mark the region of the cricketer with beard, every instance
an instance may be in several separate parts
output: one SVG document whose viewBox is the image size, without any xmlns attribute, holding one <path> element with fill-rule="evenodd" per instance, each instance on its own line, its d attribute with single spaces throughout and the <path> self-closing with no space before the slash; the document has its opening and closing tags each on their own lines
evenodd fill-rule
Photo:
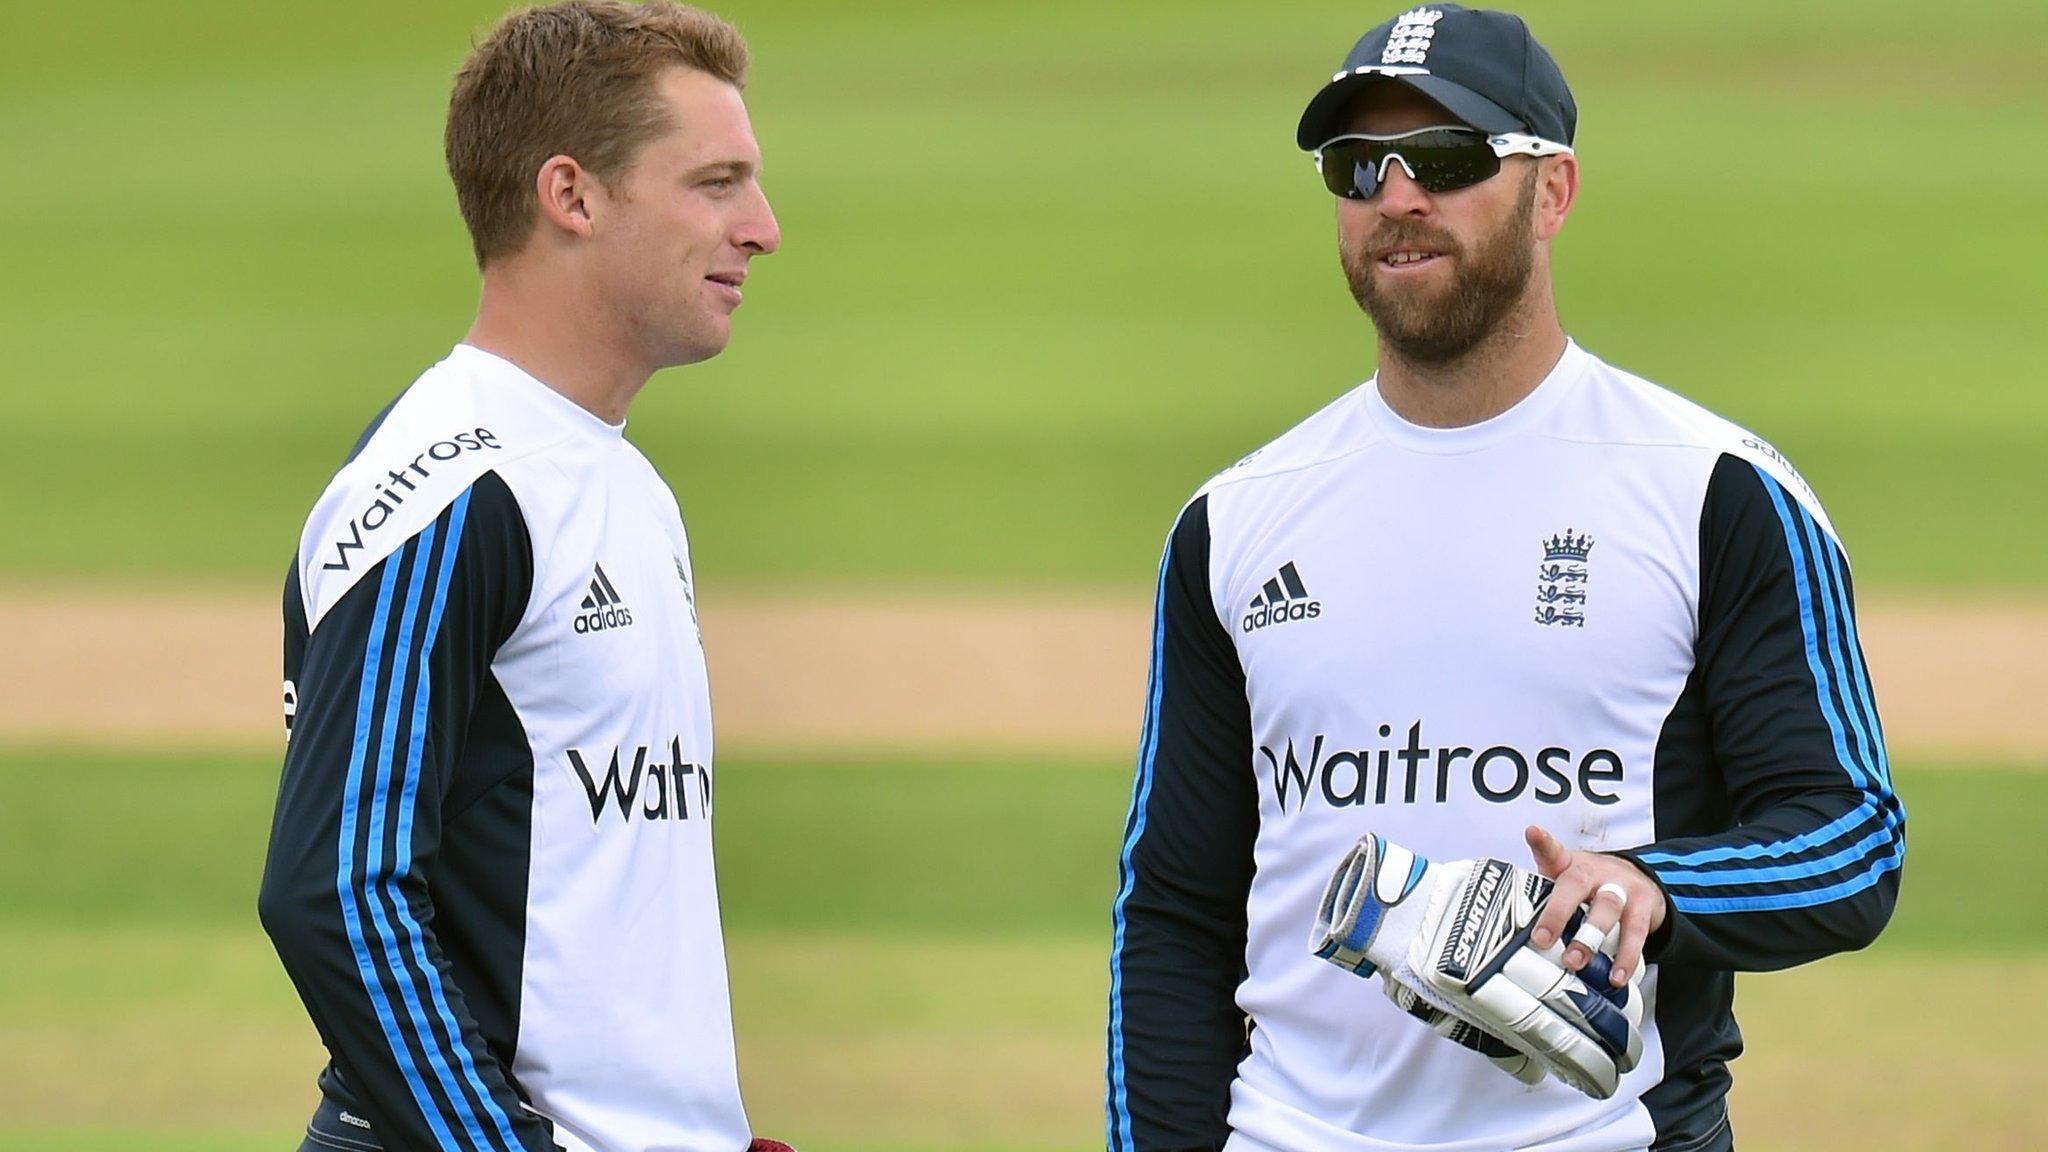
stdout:
<svg viewBox="0 0 2048 1152">
<path fill-rule="evenodd" d="M 1816 496 L 1787 461 L 1760 438 L 1582 349 L 1562 329 L 1552 292 L 1551 253 L 1578 196 L 1577 107 L 1558 65 L 1518 17 L 1442 4 L 1411 10 L 1369 31 L 1309 103 L 1296 135 L 1335 197 L 1338 251 L 1348 285 L 1379 339 L 1376 375 L 1202 486 L 1178 517 L 1161 562 L 1147 707 L 1114 900 L 1107 1054 L 1107 1146 L 1119 1152 L 1390 1152 L 1429 1149 L 1603 1152 L 1732 1149 L 1728 1063 L 1740 1052 L 1732 974 L 1786 967 L 1871 943 L 1889 918 L 1900 882 L 1905 826 L 1856 629 L 1848 558 Z M 1595 982 L 1604 962 L 1563 928 L 1577 909 L 1610 952 L 1613 989 L 1640 982 L 1640 1053 L 1604 1099 L 1547 1078 L 1525 1083 L 1411 1017 L 1371 980 L 1324 962 L 1308 946 L 1331 869 L 1369 832 L 1435 861 L 1521 857 L 1556 884 L 1528 936 L 1531 951 L 1568 944 L 1561 964 Z"/>
</svg>

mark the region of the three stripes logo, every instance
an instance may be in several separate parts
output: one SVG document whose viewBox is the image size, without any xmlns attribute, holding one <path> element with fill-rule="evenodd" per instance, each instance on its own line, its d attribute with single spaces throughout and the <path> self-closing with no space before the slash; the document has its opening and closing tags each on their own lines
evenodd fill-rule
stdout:
<svg viewBox="0 0 2048 1152">
<path fill-rule="evenodd" d="M 633 623 L 631 612 L 623 603 L 620 595 L 608 578 L 600 564 L 595 564 L 588 594 L 581 602 L 582 614 L 575 618 L 574 631 L 578 634 L 592 633 L 609 629 L 628 627 Z"/>
<path fill-rule="evenodd" d="M 1282 565 L 1275 576 L 1266 580 L 1260 592 L 1252 598 L 1249 604 L 1250 611 L 1243 618 L 1241 628 L 1246 633 L 1274 624 L 1318 618 L 1322 607 L 1319 601 L 1310 599 L 1294 563 L 1290 561 Z"/>
</svg>

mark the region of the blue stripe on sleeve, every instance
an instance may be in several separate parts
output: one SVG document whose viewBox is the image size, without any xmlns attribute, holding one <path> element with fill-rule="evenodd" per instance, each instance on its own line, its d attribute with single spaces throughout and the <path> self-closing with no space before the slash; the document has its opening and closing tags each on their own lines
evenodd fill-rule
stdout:
<svg viewBox="0 0 2048 1152">
<path fill-rule="evenodd" d="M 415 1063 L 382 983 L 362 922 L 362 907 L 370 898 L 360 887 L 355 850 L 365 763 L 375 716 L 389 613 L 397 576 L 416 543 L 409 541 L 385 560 L 378 597 L 366 645 L 351 758 L 343 796 L 338 846 L 337 889 L 346 931 L 357 968 L 396 1063 L 416 1103 L 442 1147 L 455 1147 L 455 1140 Z M 373 854 L 381 847 L 380 838 L 373 835 L 368 847 Z"/>
<path fill-rule="evenodd" d="M 1773 479 L 1759 467 L 1758 473 L 1778 514 L 1786 536 L 1799 606 L 1806 658 L 1815 683 L 1820 706 L 1832 734 L 1839 762 L 1855 783 L 1867 790 L 1871 781 L 1850 746 L 1851 738 L 1845 728 L 1843 708 L 1836 696 L 1835 679 L 1821 651 L 1814 595 L 1809 582 L 1804 534 L 1795 521 L 1791 505 L 1797 506 Z"/>
<path fill-rule="evenodd" d="M 1159 713 L 1163 684 L 1163 659 L 1166 587 L 1174 540 L 1170 533 L 1160 563 L 1147 703 L 1127 830 L 1120 856 L 1120 887 L 1113 906 L 1113 937 L 1110 996 L 1110 1063 L 1106 1105 L 1108 1116 L 1107 1144 L 1116 1152 L 1135 1152 L 1128 1105 L 1124 1047 L 1121 961 L 1125 944 L 1126 923 L 1125 906 L 1134 886 L 1133 854 L 1144 830 L 1159 734 Z"/>
<path fill-rule="evenodd" d="M 1703 898 L 1674 893 L 1671 898 L 1673 905 L 1687 914 L 1705 914 L 1762 911 L 1776 911 L 1811 907 L 1851 896 L 1877 884 L 1884 874 L 1901 866 L 1904 849 L 1903 841 L 1895 841 L 1892 851 L 1874 862 L 1861 873 L 1829 886 L 1788 893 L 1718 898 Z"/>
<path fill-rule="evenodd" d="M 1692 887 L 1723 887 L 1752 884 L 1777 883 L 1829 874 L 1850 866 L 1893 839 L 1895 834 L 1889 826 L 1874 829 L 1851 845 L 1828 855 L 1772 867 L 1706 871 L 1687 871 L 1682 878 L 1667 876 L 1667 881 L 1675 886 Z M 1870 816 L 1875 814 L 1875 809 L 1867 809 Z"/>
<path fill-rule="evenodd" d="M 1888 790 L 1891 783 L 1888 755 L 1881 724 L 1877 711 L 1848 590 L 1845 566 L 1846 562 L 1839 549 L 1830 547 L 1824 550 L 1838 615 L 1846 640 L 1847 663 L 1853 674 L 1852 694 L 1875 743 L 1876 767 L 1880 782 Z"/>
<path fill-rule="evenodd" d="M 1876 807 L 1867 800 L 1834 820 L 1812 831 L 1785 841 L 1736 845 L 1703 849 L 1688 853 L 1644 852 L 1639 854 L 1640 859 L 1649 864 L 1699 865 L 1735 860 L 1780 859 L 1814 847 L 1830 844 L 1858 828 L 1876 813 Z"/>
<path fill-rule="evenodd" d="M 417 974 L 423 979 L 464 1078 L 507 1148 L 516 1149 L 520 1146 L 508 1118 L 482 1082 L 443 987 L 439 971 L 424 951 L 424 934 L 398 890 L 398 883 L 411 872 L 412 821 L 417 791 L 425 770 L 423 752 L 431 693 L 431 675 L 426 656 L 433 651 L 463 530 L 471 491 L 465 490 L 451 506 L 433 595 L 424 632 L 418 648 L 422 658 L 412 698 L 410 738 L 399 806 L 397 839 L 394 847 L 396 866 L 384 879 L 385 894 L 404 930 Z"/>
<path fill-rule="evenodd" d="M 416 973 L 410 970 L 391 925 L 385 890 L 398 863 L 385 855 L 384 843 L 389 827 L 389 794 L 404 683 L 423 629 L 418 627 L 425 580 L 436 537 L 435 524 L 429 524 L 418 536 L 409 576 L 405 608 L 399 619 L 396 653 L 384 699 L 385 713 L 380 735 L 375 786 L 371 802 L 371 841 L 377 863 L 366 878 L 372 882 L 366 898 L 383 952 L 416 1038 L 452 1111 L 475 1148 L 492 1148 L 448 1064 L 442 1042 L 435 1036 L 420 997 Z M 423 664 L 425 653 L 417 654 Z"/>
<path fill-rule="evenodd" d="M 1853 894 L 1876 883 L 1883 873 L 1898 867 L 1904 851 L 1897 831 L 1903 815 L 1889 789 L 1888 765 L 1842 575 L 1832 543 L 1816 520 L 1761 467 L 1756 469 L 1784 530 L 1799 605 L 1805 652 L 1821 712 L 1828 724 L 1840 766 L 1865 796 L 1857 807 L 1819 828 L 1776 843 L 1705 849 L 1687 854 L 1644 853 L 1643 862 L 1658 866 L 1659 877 L 1672 887 L 1713 887 L 1786 883 L 1838 872 L 1890 842 L 1893 849 L 1857 875 L 1824 887 L 1737 897 L 1708 898 L 1673 893 L 1673 902 L 1681 911 L 1697 913 L 1755 911 L 1814 906 Z M 1826 848 L 1865 826 L 1876 817 L 1882 826 L 1848 847 L 1820 857 L 1774 866 L 1703 871 L 1696 866 L 1730 860 L 1781 859 Z"/>
<path fill-rule="evenodd" d="M 1821 614 L 1826 644 L 1824 651 L 1829 666 L 1836 676 L 1836 692 L 1851 723 L 1860 755 L 1859 764 L 1865 771 L 1865 787 L 1875 790 L 1878 783 L 1875 742 L 1870 720 L 1854 687 L 1859 660 L 1852 660 L 1851 654 L 1844 649 L 1840 621 L 1850 610 L 1830 559 L 1835 549 L 1818 523 L 1804 507 L 1794 501 L 1794 508 L 1804 540 L 1809 545 L 1812 564 L 1825 597 Z"/>
</svg>

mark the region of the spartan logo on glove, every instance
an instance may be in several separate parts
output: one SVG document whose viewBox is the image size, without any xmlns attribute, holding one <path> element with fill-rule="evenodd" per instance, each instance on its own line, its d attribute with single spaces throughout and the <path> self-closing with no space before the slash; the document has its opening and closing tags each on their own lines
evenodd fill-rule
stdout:
<svg viewBox="0 0 2048 1152">
<path fill-rule="evenodd" d="M 1459 913 L 1460 928 L 1450 953 L 1439 963 L 1439 970 L 1448 978 L 1466 980 L 1471 973 L 1473 953 L 1482 936 L 1495 941 L 1504 935 L 1497 899 L 1501 886 L 1513 869 L 1501 861 L 1489 859 L 1478 864 L 1461 902 Z M 1484 917 L 1473 914 L 1476 908 L 1495 910 Z"/>
</svg>

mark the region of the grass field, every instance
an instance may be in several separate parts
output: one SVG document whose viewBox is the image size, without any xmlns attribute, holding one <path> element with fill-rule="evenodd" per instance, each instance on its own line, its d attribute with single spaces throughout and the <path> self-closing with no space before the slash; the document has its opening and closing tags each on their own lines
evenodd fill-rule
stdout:
<svg viewBox="0 0 2048 1152">
<path fill-rule="evenodd" d="M 1172 509 L 1198 481 L 1367 374 L 1372 342 L 1334 270 L 1328 200 L 1290 140 L 1295 114 L 1372 10 L 1323 1 L 1261 10 L 1210 2 L 840 5 L 742 0 L 732 5 L 758 56 L 751 98 L 787 246 L 760 266 L 726 357 L 658 380 L 636 411 L 634 435 L 679 487 L 704 570 L 715 578 L 1143 583 Z M 0 573 L 265 577 L 280 567 L 305 509 L 368 415 L 461 333 L 473 302 L 473 272 L 437 156 L 446 77 L 498 2 L 313 4 L 112 4 L 24 8 L 0 48 L 0 146 L 28 159 L 0 179 L 36 216 L 3 241 L 0 490 L 39 494 L 13 506 Z M 1869 582 L 2042 587 L 2048 544 L 2048 484 L 2048 404 L 2035 329 L 2048 297 L 2048 222 L 2038 210 L 2048 155 L 2019 143 L 2048 136 L 2048 6 L 2012 0 L 1935 11 L 1910 3 L 1613 5 L 1553 0 L 1523 6 L 1565 64 L 1580 97 L 1585 193 L 1557 255 L 1566 323 L 1590 347 L 1758 428 L 1794 457 L 1830 502 Z"/>
<path fill-rule="evenodd" d="M 720 867 L 746 1091 L 756 1126 L 814 1149 L 973 1152 L 1078 1149 L 1097 1141 L 1108 905 L 1127 780 L 1123 767 L 1082 764 L 864 762 L 814 765 L 732 764 L 721 773 Z M 18 753 L 0 757 L 0 1013 L 0 1150 L 280 1148 L 308 1109 L 319 1049 L 251 914 L 274 775 L 270 763 L 232 759 L 143 760 Z M 2036 814 L 2048 807 L 2048 774 L 1955 768 L 1917 772 L 1900 783 L 1914 814 L 1907 895 L 1890 930 L 1871 953 L 1741 982 L 1740 1003 L 1752 1050 L 1738 1065 L 1737 1121 L 1745 1149 L 2019 1149 L 2048 1123 L 2048 1103 L 2024 1087 L 2033 1067 L 2027 1038 L 2048 1026 L 2048 1011 L 2029 997 L 2007 997 L 1987 1012 L 1983 992 L 2048 977 L 2048 903 L 2011 863 L 2034 852 Z"/>
<path fill-rule="evenodd" d="M 1377 10 L 1327 0 L 1263 7 L 1204 0 L 993 0 L 978 4 L 731 0 L 757 56 L 750 98 L 786 248 L 757 265 L 729 354 L 653 382 L 630 433 L 678 488 L 701 573 L 716 586 L 1051 589 L 1145 584 L 1173 508 L 1202 479 L 1367 375 L 1373 343 L 1336 274 L 1328 198 L 1291 142 L 1299 107 Z M 364 421 L 467 327 L 475 276 L 438 155 L 447 77 L 503 0 L 353 1 L 17 4 L 0 39 L 0 191 L 22 210 L 0 245 L 1 579 L 271 586 L 307 508 Z M 1794 458 L 1827 500 L 1867 590 L 2048 589 L 2048 405 L 2038 332 L 2048 301 L 2048 152 L 2048 4 L 2002 0 L 1938 9 L 1904 0 L 1647 4 L 1536 0 L 1521 6 L 1570 75 L 1581 106 L 1582 200 L 1555 256 L 1566 325 L 1588 348 L 1756 428 Z M 940 761 L 924 755 L 861 763 L 732 762 L 722 768 L 719 855 L 745 1085 L 757 1127 L 815 1152 L 1043 1152 L 1098 1147 L 1107 912 L 1129 779 L 1121 764 Z M 318 1046 L 253 917 L 276 764 L 244 757 L 31 752 L 0 737 L 0 1152 L 251 1152 L 289 1147 L 311 1104 Z M 1905 901 L 1873 952 L 1743 982 L 1737 1123 L 1745 1151 L 2038 1148 L 2048 1117 L 2030 1039 L 2048 1030 L 2041 998 L 2003 993 L 2048 979 L 2048 905 L 2013 863 L 2036 858 L 2048 773 L 1962 764 L 1901 775 L 1915 819 Z"/>
</svg>

